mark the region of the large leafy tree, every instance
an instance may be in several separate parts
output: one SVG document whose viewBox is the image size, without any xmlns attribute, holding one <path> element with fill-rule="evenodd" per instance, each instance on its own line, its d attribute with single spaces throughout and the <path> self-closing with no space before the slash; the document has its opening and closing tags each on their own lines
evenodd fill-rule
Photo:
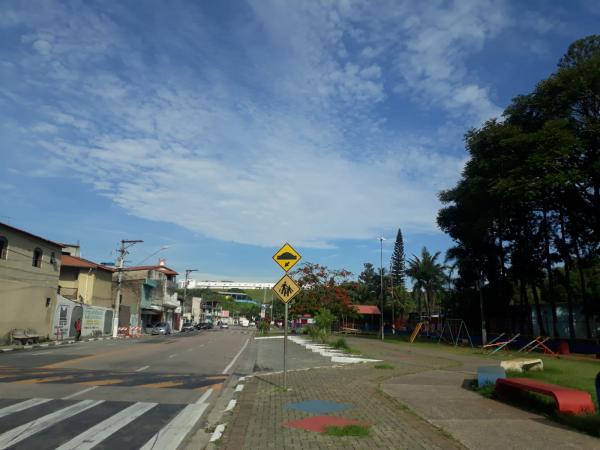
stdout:
<svg viewBox="0 0 600 450">
<path fill-rule="evenodd" d="M 445 206 L 438 214 L 438 223 L 457 243 L 449 253 L 459 271 L 454 287 L 466 294 L 473 289 L 477 281 L 485 283 L 486 303 L 496 315 L 509 316 L 509 304 L 522 308 L 527 323 L 530 317 L 527 312 L 531 300 L 535 306 L 536 316 L 542 335 L 549 330 L 554 336 L 567 332 L 571 337 L 575 337 L 574 308 L 577 303 L 584 306 L 587 336 L 591 337 L 590 317 L 595 311 L 599 300 L 590 288 L 595 282 L 591 268 L 597 266 L 600 237 L 600 36 L 591 36 L 573 43 L 559 63 L 558 70 L 548 78 L 540 82 L 532 93 L 515 98 L 505 112 L 503 122 L 493 120 L 466 134 L 466 146 L 470 156 L 462 177 L 455 187 L 441 193 L 440 197 Z M 559 330 L 556 304 L 565 301 L 569 317 L 567 330 Z M 551 317 L 550 330 L 545 329 L 540 306 L 544 302 L 550 305 Z"/>
<path fill-rule="evenodd" d="M 352 306 L 352 296 L 348 284 L 349 279 L 352 273 L 344 269 L 336 270 L 332 270 L 323 265 L 306 262 L 293 272 L 292 276 L 302 289 L 302 290 L 291 303 L 291 312 L 294 314 L 315 314 L 325 308 L 338 317 L 345 314 L 353 314 Z"/>
</svg>

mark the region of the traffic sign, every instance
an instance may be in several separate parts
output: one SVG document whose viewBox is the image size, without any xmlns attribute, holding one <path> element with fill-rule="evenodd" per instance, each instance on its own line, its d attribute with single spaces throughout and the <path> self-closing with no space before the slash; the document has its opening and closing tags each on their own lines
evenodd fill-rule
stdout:
<svg viewBox="0 0 600 450">
<path fill-rule="evenodd" d="M 273 259 L 281 268 L 287 272 L 301 259 L 301 255 L 288 243 L 286 242 L 277 253 L 273 255 Z"/>
<path fill-rule="evenodd" d="M 283 303 L 287 303 L 293 299 L 302 289 L 296 283 L 290 276 L 286 274 L 274 285 L 273 289 L 275 293 Z"/>
</svg>

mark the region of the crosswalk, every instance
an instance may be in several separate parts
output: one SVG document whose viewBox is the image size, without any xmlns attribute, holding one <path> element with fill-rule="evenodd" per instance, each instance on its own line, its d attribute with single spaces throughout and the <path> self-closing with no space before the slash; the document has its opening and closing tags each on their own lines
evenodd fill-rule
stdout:
<svg viewBox="0 0 600 450">
<path fill-rule="evenodd" d="M 97 400 L 53 399 L 43 398 L 19 399 L 0 399 L 0 449 L 32 449 L 40 450 L 51 449 L 69 450 L 102 449 L 159 449 L 163 450 L 176 449 L 207 409 L 209 392 L 201 398 L 202 402 L 193 404 L 166 404 L 147 402 L 132 402 Z"/>
</svg>

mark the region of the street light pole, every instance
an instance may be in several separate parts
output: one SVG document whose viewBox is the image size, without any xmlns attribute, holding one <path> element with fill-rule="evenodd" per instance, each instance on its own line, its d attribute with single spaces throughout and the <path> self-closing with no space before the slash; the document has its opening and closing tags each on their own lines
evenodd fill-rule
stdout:
<svg viewBox="0 0 600 450">
<path fill-rule="evenodd" d="M 115 303 L 115 308 L 113 318 L 113 324 L 112 337 L 118 337 L 119 316 L 121 297 L 122 275 L 125 255 L 128 255 L 127 249 L 137 243 L 142 243 L 142 240 L 121 240 L 121 245 L 118 251 L 119 254 L 117 258 L 117 289 Z"/>
<path fill-rule="evenodd" d="M 189 280 L 189 276 L 191 272 L 199 271 L 196 269 L 186 269 L 185 272 L 184 291 L 183 298 L 184 296 L 184 301 L 182 307 L 182 315 L 184 312 L 186 302 L 187 290 Z"/>
<path fill-rule="evenodd" d="M 383 236 L 377 238 L 380 242 L 380 284 L 381 306 L 381 314 L 380 318 L 381 324 L 381 336 L 382 342 L 384 339 L 384 320 L 383 313 L 384 301 L 383 268 L 383 241 L 386 240 Z"/>
<path fill-rule="evenodd" d="M 480 309 L 481 320 L 482 336 L 482 345 L 486 345 L 487 343 L 487 334 L 485 318 L 484 313 L 483 299 L 482 288 L 482 280 L 481 278 L 476 281 L 476 282 L 479 293 Z"/>
</svg>

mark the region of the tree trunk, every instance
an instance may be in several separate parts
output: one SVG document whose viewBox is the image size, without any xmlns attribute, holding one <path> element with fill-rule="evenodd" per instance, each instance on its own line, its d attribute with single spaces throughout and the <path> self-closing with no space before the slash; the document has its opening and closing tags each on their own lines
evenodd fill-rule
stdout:
<svg viewBox="0 0 600 450">
<path fill-rule="evenodd" d="M 584 274 L 582 264 L 577 237 L 574 237 L 574 246 L 580 280 L 581 292 L 583 306 L 587 338 L 592 340 L 592 335 L 589 312 L 589 307 L 587 294 L 586 289 L 586 283 Z"/>
<path fill-rule="evenodd" d="M 552 321 L 553 335 L 555 338 L 560 336 L 558 329 L 557 313 L 556 308 L 556 302 L 554 294 L 554 281 L 552 271 L 552 263 L 550 257 L 550 239 L 549 235 L 550 233 L 546 210 L 544 207 L 543 213 L 544 233 L 544 237 L 546 258 L 546 267 L 548 279 L 548 295 L 550 300 Z"/>
<path fill-rule="evenodd" d="M 565 286 L 567 293 L 567 298 L 569 335 L 571 339 L 575 339 L 574 315 L 573 312 L 573 296 L 572 287 L 570 279 L 570 273 L 571 257 L 566 242 L 565 234 L 564 217 L 562 209 L 560 212 L 560 226 L 562 250 L 561 255 L 564 262 L 565 278 Z"/>
<path fill-rule="evenodd" d="M 537 321 L 539 329 L 540 336 L 546 336 L 547 334 L 543 320 L 541 309 L 539 296 L 534 282 L 531 285 L 532 294 L 534 301 Z"/>
</svg>

